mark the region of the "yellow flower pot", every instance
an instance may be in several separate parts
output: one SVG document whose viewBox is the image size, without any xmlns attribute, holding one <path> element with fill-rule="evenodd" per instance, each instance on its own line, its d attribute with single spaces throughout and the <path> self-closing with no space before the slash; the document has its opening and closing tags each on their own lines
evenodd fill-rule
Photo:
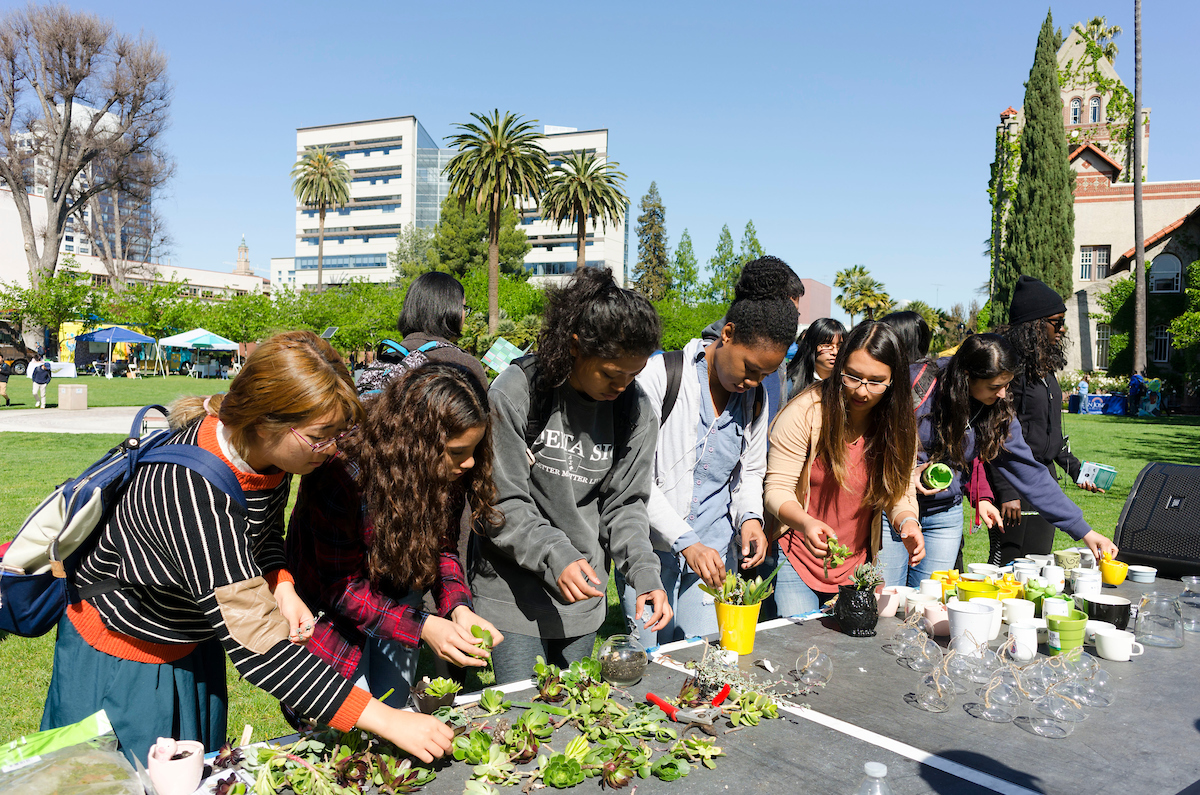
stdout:
<svg viewBox="0 0 1200 795">
<path fill-rule="evenodd" d="M 734 651 L 740 655 L 753 653 L 755 635 L 761 603 L 747 606 L 726 604 L 718 602 L 715 606 L 720 635 L 720 642 L 723 649 Z"/>
</svg>

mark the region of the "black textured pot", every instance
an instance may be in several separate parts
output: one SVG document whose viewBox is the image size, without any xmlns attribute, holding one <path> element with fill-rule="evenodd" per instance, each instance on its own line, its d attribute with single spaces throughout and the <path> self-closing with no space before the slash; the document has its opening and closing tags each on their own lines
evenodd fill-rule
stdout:
<svg viewBox="0 0 1200 795">
<path fill-rule="evenodd" d="M 842 633 L 855 637 L 872 637 L 876 635 L 875 629 L 878 619 L 878 604 L 873 590 L 860 590 L 851 585 L 839 586 L 839 594 L 834 607 L 833 616 L 839 623 Z"/>
</svg>

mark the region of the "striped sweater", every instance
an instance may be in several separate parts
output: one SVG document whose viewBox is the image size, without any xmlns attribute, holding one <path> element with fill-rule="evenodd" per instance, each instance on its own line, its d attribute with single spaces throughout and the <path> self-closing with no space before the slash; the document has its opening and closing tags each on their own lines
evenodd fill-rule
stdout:
<svg viewBox="0 0 1200 795">
<path fill-rule="evenodd" d="M 123 659 L 151 663 L 174 662 L 191 652 L 198 643 L 217 637 L 240 674 L 296 712 L 345 731 L 353 727 L 370 698 L 315 655 L 287 640 L 288 628 L 271 593 L 278 582 L 292 580 L 284 567 L 283 518 L 290 488 L 289 475 L 247 473 L 230 463 L 217 442 L 217 419 L 211 416 L 179 432 L 172 443 L 196 444 L 219 456 L 236 474 L 246 496 L 246 510 L 196 472 L 174 464 L 153 464 L 141 467 L 99 537 L 96 548 L 83 561 L 76 575 L 79 586 L 117 578 L 123 586 L 71 607 L 67 615 L 92 647 Z"/>
</svg>

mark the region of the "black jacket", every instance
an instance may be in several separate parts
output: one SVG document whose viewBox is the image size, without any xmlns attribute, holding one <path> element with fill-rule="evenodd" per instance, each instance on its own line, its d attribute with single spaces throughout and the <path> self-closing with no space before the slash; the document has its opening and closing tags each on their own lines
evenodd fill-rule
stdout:
<svg viewBox="0 0 1200 795">
<path fill-rule="evenodd" d="M 1067 440 L 1062 434 L 1062 391 L 1056 377 L 1052 375 L 1044 379 L 1031 381 L 1024 376 L 1017 377 L 1012 383 L 1013 400 L 1024 438 L 1037 461 L 1045 465 L 1057 479 L 1054 463 L 1059 465 L 1074 482 L 1078 477 L 1082 463 L 1071 453 Z M 1016 500 L 1021 496 L 996 469 L 989 465 L 987 472 L 998 502 Z"/>
<path fill-rule="evenodd" d="M 4 383 L 8 382 L 11 372 L 11 366 L 6 362 L 0 360 L 0 383 Z"/>
<path fill-rule="evenodd" d="M 43 362 L 32 367 L 31 380 L 36 384 L 47 384 L 51 379 L 51 370 L 49 364 Z"/>
</svg>

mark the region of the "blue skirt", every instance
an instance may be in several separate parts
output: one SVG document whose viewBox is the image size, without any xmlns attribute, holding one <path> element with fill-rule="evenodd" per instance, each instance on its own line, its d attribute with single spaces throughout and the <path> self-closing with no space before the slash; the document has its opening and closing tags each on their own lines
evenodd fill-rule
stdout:
<svg viewBox="0 0 1200 795">
<path fill-rule="evenodd" d="M 149 748 L 161 737 L 201 741 L 208 752 L 216 749 L 226 742 L 227 698 L 225 654 L 219 642 L 214 639 L 199 644 L 190 654 L 170 664 L 143 663 L 120 659 L 90 647 L 65 615 L 59 622 L 52 677 L 40 728 L 44 730 L 72 724 L 104 708 L 127 759 L 138 758 L 145 766 Z"/>
</svg>

